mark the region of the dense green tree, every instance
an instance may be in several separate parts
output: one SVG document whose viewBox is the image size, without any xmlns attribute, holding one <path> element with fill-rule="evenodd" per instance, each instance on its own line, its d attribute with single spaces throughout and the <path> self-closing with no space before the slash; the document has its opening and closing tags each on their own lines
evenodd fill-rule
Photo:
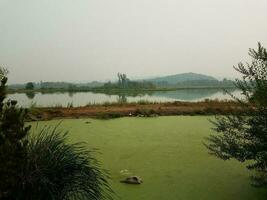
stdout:
<svg viewBox="0 0 267 200">
<path fill-rule="evenodd" d="M 233 158 L 241 162 L 250 161 L 247 168 L 255 172 L 252 178 L 254 186 L 267 186 L 267 51 L 259 42 L 257 50 L 250 49 L 249 52 L 253 62 L 244 64 L 240 62 L 237 67 L 233 67 L 242 74 L 242 80 L 236 80 L 236 85 L 242 92 L 244 98 L 240 99 L 235 98 L 240 104 L 240 108 L 243 108 L 241 113 L 232 113 L 226 116 L 217 116 L 215 122 L 213 120 L 214 128 L 217 133 L 208 137 L 208 141 L 206 145 L 210 152 L 212 154 L 220 158 L 225 160 Z"/>
<path fill-rule="evenodd" d="M 33 90 L 34 88 L 34 84 L 32 82 L 28 82 L 25 87 L 25 89 L 29 90 Z"/>
<path fill-rule="evenodd" d="M 9 100 L 5 103 L 4 102 L 6 95 L 6 82 L 7 84 L 6 70 L 0 68 L 0 79 L 1 83 L 0 90 L 0 181 L 0 199 L 12 199 L 11 197 L 17 189 L 21 183 L 19 180 L 23 180 L 21 178 L 24 172 L 24 167 L 26 166 L 27 150 L 27 142 L 26 137 L 29 132 L 30 126 L 25 126 L 24 121 L 25 123 L 26 110 L 21 108 L 16 107 L 17 102 Z"/>
</svg>

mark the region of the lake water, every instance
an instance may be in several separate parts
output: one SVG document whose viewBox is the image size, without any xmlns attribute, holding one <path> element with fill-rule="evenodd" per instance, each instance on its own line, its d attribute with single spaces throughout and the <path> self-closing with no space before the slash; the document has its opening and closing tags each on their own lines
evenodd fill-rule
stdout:
<svg viewBox="0 0 267 200">
<path fill-rule="evenodd" d="M 8 95 L 8 99 L 13 99 L 18 101 L 20 105 L 24 107 L 28 107 L 33 104 L 41 107 L 52 106 L 67 106 L 71 104 L 76 107 L 79 106 L 84 106 L 88 104 L 92 104 L 97 103 L 97 104 L 109 102 L 136 102 L 140 101 L 159 102 L 189 101 L 192 102 L 201 101 L 207 99 L 211 99 L 228 100 L 232 98 L 229 95 L 221 90 L 215 89 L 180 89 L 182 90 L 170 91 L 160 91 L 143 94 L 128 94 L 112 95 L 100 93 L 87 92 L 83 92 L 67 93 L 69 92 L 61 93 L 16 93 Z M 240 91 L 234 90 L 230 92 L 240 98 Z"/>
</svg>

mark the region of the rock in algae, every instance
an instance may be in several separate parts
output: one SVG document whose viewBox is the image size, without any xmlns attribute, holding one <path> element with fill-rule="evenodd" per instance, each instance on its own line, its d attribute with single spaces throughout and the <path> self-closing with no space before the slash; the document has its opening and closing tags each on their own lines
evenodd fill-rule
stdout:
<svg viewBox="0 0 267 200">
<path fill-rule="evenodd" d="M 127 177 L 127 178 L 121 181 L 121 183 L 134 184 L 141 184 L 143 182 L 141 178 L 137 176 L 130 176 L 132 177 Z"/>
</svg>

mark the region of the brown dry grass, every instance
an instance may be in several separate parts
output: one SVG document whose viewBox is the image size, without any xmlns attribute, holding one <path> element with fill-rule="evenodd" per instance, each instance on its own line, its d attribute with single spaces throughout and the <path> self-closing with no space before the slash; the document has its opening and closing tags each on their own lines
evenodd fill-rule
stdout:
<svg viewBox="0 0 267 200">
<path fill-rule="evenodd" d="M 238 112 L 242 111 L 241 107 L 236 102 L 230 101 L 204 101 L 202 102 L 183 102 L 161 103 L 147 103 L 141 104 L 135 103 L 100 105 L 91 105 L 83 107 L 63 108 L 56 108 L 58 107 L 50 108 L 36 108 L 34 112 L 29 112 L 29 118 L 32 120 L 46 120 L 62 118 L 74 118 L 93 117 L 97 117 L 101 118 L 104 114 L 107 119 L 109 114 L 111 119 L 113 115 L 115 117 L 143 115 L 141 114 L 145 112 L 145 116 L 151 115 L 149 114 L 166 116 L 171 115 L 203 115 L 226 114 L 232 112 Z"/>
</svg>

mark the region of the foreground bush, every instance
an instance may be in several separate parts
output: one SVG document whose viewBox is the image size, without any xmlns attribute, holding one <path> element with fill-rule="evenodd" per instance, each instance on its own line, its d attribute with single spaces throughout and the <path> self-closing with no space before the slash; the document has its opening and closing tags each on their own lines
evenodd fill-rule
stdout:
<svg viewBox="0 0 267 200">
<path fill-rule="evenodd" d="M 214 128 L 217 133 L 216 135 L 211 135 L 208 139 L 207 147 L 210 151 L 210 153 L 220 158 L 225 160 L 233 158 L 241 162 L 248 161 L 247 168 L 256 172 L 256 174 L 253 178 L 253 184 L 257 186 L 267 187 L 267 50 L 259 43 L 257 50 L 250 49 L 249 54 L 252 58 L 251 64 L 244 64 L 240 63 L 235 69 L 241 73 L 243 80 L 236 80 L 236 86 L 241 90 L 244 97 L 243 99 L 239 99 L 235 98 L 243 109 L 245 111 L 240 113 L 232 112 L 225 116 L 218 116 L 214 123 L 215 127 Z"/>
<path fill-rule="evenodd" d="M 6 97 L 6 90 L 7 76 L 6 78 L 7 71 L 1 68 L 0 69 L 0 199 L 15 199 L 10 197 L 16 191 L 20 184 L 23 184 L 21 178 L 23 175 L 26 164 L 27 158 L 27 140 L 25 139 L 28 133 L 29 133 L 30 127 L 26 127 L 24 123 L 27 112 L 26 110 L 17 108 L 17 101 L 4 101 Z"/>
<path fill-rule="evenodd" d="M 66 140 L 67 138 L 67 133 L 62 133 L 56 127 L 54 128 L 44 127 L 41 131 L 36 133 L 29 139 L 28 150 L 28 159 L 27 166 L 23 180 L 24 183 L 19 191 L 19 196 L 24 197 L 21 199 L 27 199 L 31 200 L 38 199 L 58 199 L 62 200 L 75 199 L 88 199 L 92 200 L 105 199 L 112 199 L 109 195 L 111 191 L 108 185 L 106 173 L 100 169 L 99 163 L 97 161 L 92 155 L 93 152 L 89 151 L 80 143 L 72 144 L 68 144 Z"/>
</svg>

